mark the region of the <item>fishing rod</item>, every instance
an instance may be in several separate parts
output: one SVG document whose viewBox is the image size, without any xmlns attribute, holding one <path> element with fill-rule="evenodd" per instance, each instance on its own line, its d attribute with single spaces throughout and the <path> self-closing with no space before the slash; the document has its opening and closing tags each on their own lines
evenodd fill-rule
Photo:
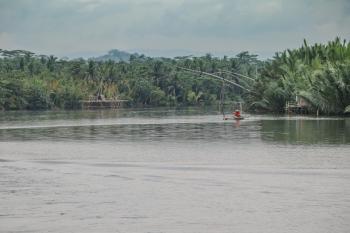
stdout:
<svg viewBox="0 0 350 233">
<path fill-rule="evenodd" d="M 245 75 L 243 75 L 239 73 L 229 71 L 225 70 L 219 70 L 219 72 L 228 74 L 233 76 L 237 76 L 249 79 L 250 80 L 255 81 L 255 79 Z"/>
<path fill-rule="evenodd" d="M 230 80 L 223 78 L 225 77 L 219 76 L 214 74 L 201 71 L 191 69 L 182 67 L 176 66 L 176 68 L 187 71 L 193 73 L 201 75 L 206 75 L 214 78 L 228 83 L 238 87 L 249 92 L 253 92 L 252 91 L 237 83 Z"/>
</svg>

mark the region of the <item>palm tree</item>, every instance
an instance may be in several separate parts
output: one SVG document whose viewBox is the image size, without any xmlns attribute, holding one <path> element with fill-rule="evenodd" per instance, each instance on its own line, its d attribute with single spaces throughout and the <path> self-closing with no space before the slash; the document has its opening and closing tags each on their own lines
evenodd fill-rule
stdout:
<svg viewBox="0 0 350 233">
<path fill-rule="evenodd" d="M 55 64 L 57 59 L 58 58 L 52 55 L 50 55 L 47 60 L 47 64 L 46 62 L 47 67 L 51 73 L 52 72 L 55 70 Z"/>
</svg>

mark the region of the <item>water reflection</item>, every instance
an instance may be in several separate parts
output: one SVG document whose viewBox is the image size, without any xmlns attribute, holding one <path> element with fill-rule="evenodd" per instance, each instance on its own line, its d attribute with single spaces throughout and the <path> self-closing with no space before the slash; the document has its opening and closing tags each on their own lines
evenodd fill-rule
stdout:
<svg viewBox="0 0 350 233">
<path fill-rule="evenodd" d="M 288 120 L 282 119 L 284 120 L 261 120 L 261 136 L 262 140 L 270 142 L 276 142 L 288 144 L 345 144 L 350 143 L 350 119 L 308 119 Z"/>
<path fill-rule="evenodd" d="M 221 116 L 215 109 L 189 108 L 187 109 L 129 109 L 98 111 L 44 112 L 6 112 L 0 113 L 0 141 L 31 141 L 35 140 L 48 141 L 100 141 L 112 143 L 119 142 L 152 142 L 166 141 L 170 142 L 193 141 L 206 143 L 217 142 L 223 142 L 229 145 L 236 144 L 248 144 L 258 142 L 280 144 L 350 144 L 350 119 L 337 119 L 297 118 L 262 116 L 250 116 L 241 121 L 223 121 Z"/>
<path fill-rule="evenodd" d="M 189 141 L 187 140 L 208 142 L 217 141 L 230 141 L 234 142 L 245 141 L 259 138 L 257 124 L 248 124 L 242 125 L 238 128 L 234 125 L 230 123 L 224 124 L 220 123 L 182 124 L 173 123 L 171 124 L 135 124 L 105 125 L 78 126 L 70 127 L 48 127 L 30 128 L 0 129 L 0 141 L 33 140 L 59 140 L 63 141 L 68 140 L 76 140 L 80 141 L 89 140 L 111 142 L 116 141 L 120 142 L 137 141 Z"/>
</svg>

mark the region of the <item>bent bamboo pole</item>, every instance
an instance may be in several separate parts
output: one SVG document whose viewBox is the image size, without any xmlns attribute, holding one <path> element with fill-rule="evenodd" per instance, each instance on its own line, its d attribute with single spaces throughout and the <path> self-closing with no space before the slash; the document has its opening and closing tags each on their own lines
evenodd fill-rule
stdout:
<svg viewBox="0 0 350 233">
<path fill-rule="evenodd" d="M 241 85 L 217 75 L 209 73 L 196 70 L 188 69 L 190 68 L 179 67 L 177 66 L 178 69 L 180 69 L 190 72 L 195 73 L 200 75 L 204 74 L 205 75 L 210 76 L 219 80 L 221 80 L 233 85 L 241 88 L 249 92 L 253 92 L 252 91 L 246 88 Z"/>
</svg>

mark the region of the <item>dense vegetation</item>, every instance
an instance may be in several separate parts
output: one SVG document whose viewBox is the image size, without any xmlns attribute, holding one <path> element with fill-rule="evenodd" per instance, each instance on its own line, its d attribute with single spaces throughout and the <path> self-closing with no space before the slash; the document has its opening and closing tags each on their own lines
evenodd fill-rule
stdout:
<svg viewBox="0 0 350 233">
<path fill-rule="evenodd" d="M 312 110 L 319 109 L 322 113 L 329 114 L 341 114 L 345 112 L 350 112 L 350 44 L 337 38 L 325 45 L 319 44 L 309 46 L 305 40 L 302 48 L 291 50 L 287 50 L 281 53 L 277 53 L 273 59 L 265 63 L 264 67 L 261 71 L 260 78 L 255 82 L 254 91 L 249 97 L 252 109 L 263 109 L 273 111 L 281 111 L 286 102 L 294 99 L 297 95 L 307 100 L 311 105 Z"/>
<path fill-rule="evenodd" d="M 64 59 L 58 59 L 54 56 L 37 55 L 28 51 L 18 50 L 12 51 L 0 50 L 0 109 L 7 110 L 27 109 L 32 110 L 65 108 L 70 109 L 81 108 L 81 100 L 102 94 L 107 98 L 127 99 L 132 106 L 168 106 L 210 104 L 218 103 L 221 97 L 222 81 L 204 75 L 196 74 L 179 69 L 178 67 L 184 67 L 203 72 L 216 73 L 252 91 L 247 91 L 236 86 L 226 84 L 225 91 L 225 100 L 244 101 L 251 110 L 282 112 L 286 102 L 294 100 L 296 95 L 300 96 L 310 102 L 312 110 L 318 109 L 325 114 L 341 114 L 350 109 L 350 44 L 338 38 L 326 45 L 316 44 L 310 47 L 305 41 L 301 48 L 277 53 L 273 59 L 266 61 L 259 61 L 256 55 L 252 55 L 247 52 L 243 52 L 234 57 L 215 58 L 208 54 L 202 57 L 152 58 L 136 54 L 130 55 L 129 62 L 121 61 L 85 59 L 68 60 Z M 239 73 L 254 78 L 255 81 L 242 76 L 230 75 L 233 73 Z"/>
<path fill-rule="evenodd" d="M 220 96 L 221 82 L 208 77 L 202 77 L 177 69 L 176 66 L 184 66 L 208 72 L 216 72 L 222 69 L 235 71 L 249 75 L 255 75 L 255 67 L 252 62 L 257 62 L 256 57 L 246 52 L 240 54 L 233 58 L 215 58 L 208 54 L 203 57 L 184 57 L 172 59 L 164 58 L 152 58 L 141 55 L 130 55 L 130 62 L 115 62 L 111 60 L 102 61 L 78 59 L 74 60 L 59 60 L 53 56 L 39 56 L 27 51 L 18 50 L 14 51 L 7 51 L 1 50 L 2 57 L 0 61 L 0 109 L 10 110 L 21 109 L 47 109 L 62 108 L 71 109 L 80 107 L 80 101 L 90 97 L 102 94 L 107 98 L 127 99 L 131 105 L 154 106 L 164 106 L 210 104 L 216 103 Z M 227 87 L 227 99 L 240 99 L 243 92 L 239 89 L 232 87 Z"/>
</svg>

